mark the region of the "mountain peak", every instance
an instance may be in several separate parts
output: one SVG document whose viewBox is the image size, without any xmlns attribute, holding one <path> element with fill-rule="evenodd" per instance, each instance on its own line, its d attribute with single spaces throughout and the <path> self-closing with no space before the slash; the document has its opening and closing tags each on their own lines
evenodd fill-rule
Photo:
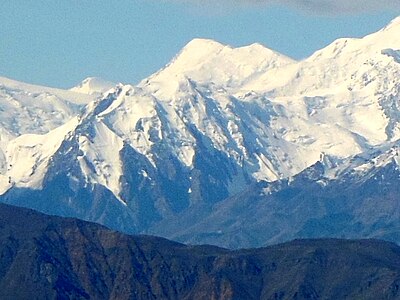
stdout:
<svg viewBox="0 0 400 300">
<path fill-rule="evenodd" d="M 225 45 L 210 39 L 204 39 L 196 38 L 189 42 L 168 65 L 147 79 L 142 81 L 142 85 L 151 86 L 154 92 L 161 90 L 168 90 L 174 93 L 182 78 L 189 78 L 196 82 L 209 84 L 210 83 L 227 88 L 237 89 L 253 77 L 284 65 L 290 64 L 294 62 L 292 59 L 271 50 L 262 45 L 257 43 L 246 46 L 234 48 L 229 45 Z M 163 92 L 163 97 L 168 96 Z"/>
<path fill-rule="evenodd" d="M 271 52 L 276 53 L 276 52 L 268 48 L 260 43 L 256 42 L 257 43 L 253 43 L 249 45 L 241 47 L 241 49 L 246 49 L 262 51 L 267 51 Z"/>
<path fill-rule="evenodd" d="M 210 49 L 221 49 L 227 46 L 223 44 L 211 39 L 201 38 L 194 38 L 186 44 L 186 46 L 182 49 L 192 50 L 190 49 L 196 48 L 194 49 L 202 48 L 205 50 L 204 48 Z"/>
<path fill-rule="evenodd" d="M 231 51 L 238 53 L 254 52 L 255 55 L 267 57 L 272 55 L 276 56 L 285 57 L 281 54 L 257 42 L 248 45 L 237 47 L 233 47 L 229 45 L 223 44 L 214 40 L 210 39 L 199 38 L 195 38 L 188 43 L 183 48 L 177 57 L 180 57 L 184 53 L 188 54 L 195 57 L 199 56 L 216 55 L 220 55 L 221 51 L 226 50 L 222 53 L 228 53 Z M 290 57 L 286 59 L 291 60 Z"/>
<path fill-rule="evenodd" d="M 80 93 L 92 95 L 95 94 L 101 94 L 109 90 L 114 87 L 115 87 L 116 84 L 112 82 L 96 77 L 89 77 L 85 79 L 81 82 L 81 83 L 74 87 L 69 90 Z"/>
<path fill-rule="evenodd" d="M 175 61 L 179 60 L 180 61 L 184 61 L 185 65 L 187 60 L 193 62 L 193 60 L 197 61 L 201 61 L 205 59 L 210 55 L 215 55 L 221 52 L 225 47 L 232 48 L 222 44 L 216 41 L 209 39 L 195 38 L 185 45 L 179 53 L 174 60 Z"/>
</svg>

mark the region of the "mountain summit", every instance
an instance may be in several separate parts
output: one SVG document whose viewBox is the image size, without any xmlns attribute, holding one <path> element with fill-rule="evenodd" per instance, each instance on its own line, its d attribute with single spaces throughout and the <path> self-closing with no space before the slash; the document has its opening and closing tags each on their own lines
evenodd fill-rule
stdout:
<svg viewBox="0 0 400 300">
<path fill-rule="evenodd" d="M 352 193 L 361 195 L 363 173 L 344 172 L 360 157 L 374 167 L 374 172 L 392 180 L 380 202 L 393 207 L 397 163 L 375 164 L 378 155 L 397 145 L 400 137 L 400 54 L 400 41 L 396 19 L 384 29 L 360 39 L 340 39 L 301 61 L 295 61 L 258 44 L 235 48 L 210 40 L 194 39 L 166 66 L 136 86 L 119 84 L 101 96 L 68 91 L 66 95 L 94 100 L 84 107 L 66 99 L 52 98 L 33 102 L 24 97 L 17 98 L 15 92 L 7 92 L 0 100 L 16 106 L 15 122 L 5 113 L 1 129 L 8 134 L 1 136 L 0 200 L 54 214 L 99 222 L 112 228 L 131 233 L 150 232 L 187 241 L 196 233 L 195 243 L 204 241 L 237 247 L 263 244 L 309 234 L 333 234 L 337 232 L 353 236 L 354 231 L 341 231 L 326 220 L 340 216 L 344 218 L 343 224 L 359 224 L 366 237 L 384 237 L 397 241 L 397 236 L 387 230 L 396 213 L 386 220 L 369 209 L 365 218 L 355 205 L 363 202 L 356 196 L 344 203 L 343 182 L 348 182 Z M 260 222 L 248 215 L 248 211 L 269 213 L 273 224 L 267 222 L 261 227 L 275 232 L 244 231 L 237 237 L 231 234 L 238 225 L 249 230 Z M 23 126 L 9 126 L 24 121 L 24 109 L 18 102 L 35 111 L 40 130 L 30 131 Z M 109 86 L 95 79 L 87 79 L 79 88 L 89 94 Z M 58 102 L 65 103 L 65 111 L 57 106 L 59 122 L 55 125 L 50 120 L 47 109 Z M 306 207 L 315 212 L 314 218 L 333 230 L 310 230 L 313 216 L 306 213 Z M 369 181 L 364 180 L 379 189 L 380 180 Z M 320 203 L 319 210 L 314 211 L 313 201 Z M 327 199 L 314 196 L 329 192 Z M 302 202 L 286 203 L 287 198 Z M 24 95 L 35 96 L 30 92 L 19 91 Z M 284 208 L 291 207 L 298 215 Z M 344 205 L 349 212 L 343 215 Z"/>
<path fill-rule="evenodd" d="M 91 95 L 96 94 L 102 94 L 115 87 L 117 85 L 116 84 L 97 77 L 89 77 L 85 79 L 84 79 L 80 84 L 70 89 L 70 91 L 87 94 Z"/>
<path fill-rule="evenodd" d="M 202 39 L 194 39 L 186 45 L 174 59 L 164 68 L 141 82 L 140 86 L 145 87 L 155 92 L 159 90 L 171 92 L 163 95 L 167 97 L 174 96 L 170 93 L 176 93 L 179 85 L 171 89 L 172 86 L 187 78 L 199 84 L 212 84 L 221 88 L 233 90 L 237 89 L 245 83 L 258 75 L 266 72 L 294 62 L 293 60 L 285 56 L 275 52 L 259 44 L 254 44 L 249 46 L 236 48 L 226 45 L 221 44 L 212 40 Z"/>
</svg>

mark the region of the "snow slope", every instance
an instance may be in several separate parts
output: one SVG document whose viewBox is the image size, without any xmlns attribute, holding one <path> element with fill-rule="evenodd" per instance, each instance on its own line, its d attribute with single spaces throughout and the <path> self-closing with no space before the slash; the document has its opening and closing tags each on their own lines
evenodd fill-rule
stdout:
<svg viewBox="0 0 400 300">
<path fill-rule="evenodd" d="M 119 95 L 106 111 L 96 116 L 120 139 L 128 143 L 154 165 L 154 147 L 161 141 L 166 144 L 168 151 L 185 167 L 192 168 L 198 142 L 197 134 L 208 137 L 209 146 L 223 153 L 240 169 L 244 169 L 244 174 L 232 179 L 230 185 L 237 188 L 237 181 L 245 183 L 244 177 L 270 181 L 292 176 L 318 160 L 321 153 L 337 157 L 347 157 L 389 141 L 397 140 L 399 132 L 397 106 L 399 65 L 396 45 L 400 47 L 398 19 L 394 21 L 385 28 L 362 39 L 340 39 L 304 60 L 297 62 L 257 44 L 239 48 L 233 48 L 210 40 L 196 39 L 191 42 L 163 69 L 141 82 L 138 87 L 123 86 Z M 88 78 L 74 90 L 89 94 L 108 89 L 111 84 L 95 78 Z M 118 195 L 118 188 L 113 187 L 114 195 Z M 112 165 L 117 162 L 112 159 L 106 163 Z"/>
<path fill-rule="evenodd" d="M 99 97 L 110 85 L 94 78 L 87 79 L 73 90 L 80 93 L 33 87 L 5 80 L 4 95 L 0 100 L 11 114 L 0 112 L 0 167 L 0 193 L 12 204 L 14 195 L 24 194 L 28 202 L 30 189 L 40 198 L 54 186 L 62 183 L 66 193 L 59 195 L 65 205 L 57 208 L 57 212 L 101 222 L 113 228 L 134 232 L 147 229 L 155 222 L 169 220 L 188 211 L 196 211 L 198 217 L 208 212 L 211 206 L 246 189 L 250 185 L 260 181 L 282 182 L 299 174 L 319 161 L 325 163 L 327 177 L 317 184 L 323 185 L 327 180 L 347 178 L 341 167 L 360 169 L 365 167 L 349 165 L 347 159 L 361 153 L 372 159 L 377 150 L 392 146 L 399 139 L 400 59 L 400 17 L 383 29 L 361 39 L 340 39 L 304 60 L 295 61 L 258 44 L 235 48 L 210 40 L 194 39 L 165 67 L 136 86 L 120 84 Z M 83 103 L 88 103 L 77 119 L 73 117 L 82 107 Z M 29 204 L 41 210 L 40 202 Z M 53 207 L 47 203 L 46 211 L 51 212 Z"/>
<path fill-rule="evenodd" d="M 32 85 L 0 77 L 0 174 L 5 175 L 7 162 L 6 155 L 7 149 L 12 141 L 19 136 L 27 134 L 45 134 L 52 130 L 62 126 L 71 119 L 79 114 L 83 106 L 96 98 L 94 96 L 78 94 L 78 93 L 58 89 Z M 38 136 L 37 138 L 42 140 L 48 140 Z"/>
<path fill-rule="evenodd" d="M 82 107 L 96 98 L 92 96 L 79 94 L 74 92 L 51 88 L 32 85 L 19 82 L 2 77 L 0 77 L 0 130 L 14 137 L 27 133 L 32 134 L 36 133 L 39 134 L 46 133 L 55 128 L 64 124 L 74 116 L 78 115 Z"/>
<path fill-rule="evenodd" d="M 24 134 L 8 142 L 4 152 L 5 161 L 0 174 L 0 194 L 4 193 L 9 189 L 13 187 L 26 187 L 36 189 L 42 188 L 42 183 L 47 171 L 48 164 L 54 154 L 60 146 L 63 140 L 76 126 L 78 118 L 76 117 L 67 123 L 43 135 L 35 134 Z"/>
<path fill-rule="evenodd" d="M 89 77 L 85 79 L 80 83 L 80 84 L 70 89 L 70 91 L 91 95 L 100 95 L 115 87 L 116 85 L 115 83 L 96 77 Z"/>
<path fill-rule="evenodd" d="M 194 39 L 186 45 L 174 59 L 165 67 L 140 83 L 139 87 L 145 87 L 150 90 L 159 98 L 172 98 L 179 89 L 180 82 L 186 80 L 190 80 L 202 85 L 210 85 L 216 88 L 226 89 L 230 91 L 234 90 L 261 74 L 269 74 L 269 71 L 295 63 L 292 59 L 271 50 L 259 44 L 253 44 L 245 47 L 233 48 L 230 46 L 221 44 L 213 40 L 201 39 Z"/>
</svg>

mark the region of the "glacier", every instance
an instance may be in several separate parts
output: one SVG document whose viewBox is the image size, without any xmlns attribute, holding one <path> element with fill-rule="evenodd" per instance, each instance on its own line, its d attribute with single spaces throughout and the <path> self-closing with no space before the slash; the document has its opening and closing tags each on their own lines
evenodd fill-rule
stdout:
<svg viewBox="0 0 400 300">
<path fill-rule="evenodd" d="M 356 207 L 352 205 L 334 197 L 334 189 L 343 190 L 347 183 L 355 195 L 364 195 L 365 183 L 379 174 L 393 183 L 385 188 L 394 190 L 398 162 L 397 151 L 400 135 L 400 65 L 398 57 L 400 46 L 400 17 L 381 30 L 360 39 L 345 38 L 337 40 L 304 60 L 296 61 L 258 44 L 237 48 L 206 39 L 195 39 L 187 45 L 162 69 L 135 85 L 112 83 L 92 76 L 69 90 L 38 87 L 0 77 L 0 201 L 32 208 L 51 214 L 75 217 L 100 223 L 112 228 L 130 233 L 152 233 L 186 242 L 201 243 L 205 242 L 232 247 L 257 246 L 307 235 L 341 234 L 353 237 L 356 231 L 336 230 L 309 229 L 322 224 L 309 220 L 338 215 L 343 217 L 343 207 L 347 210 L 341 222 L 359 222 L 366 236 L 375 237 L 380 229 L 381 235 L 397 241 L 397 237 L 378 227 L 374 231 L 371 219 L 388 224 L 394 217 L 392 212 L 386 219 L 370 210 L 364 218 L 355 217 Z M 392 191 L 378 201 L 390 201 L 390 206 L 397 212 L 398 206 Z M 331 195 L 325 199 L 316 197 L 324 193 Z M 371 181 L 378 192 L 382 186 Z M 328 209 L 324 201 L 335 203 Z M 312 203 L 320 205 L 318 212 Z M 265 217 L 275 223 L 264 222 Z M 367 200 L 354 198 L 361 203 Z"/>
</svg>

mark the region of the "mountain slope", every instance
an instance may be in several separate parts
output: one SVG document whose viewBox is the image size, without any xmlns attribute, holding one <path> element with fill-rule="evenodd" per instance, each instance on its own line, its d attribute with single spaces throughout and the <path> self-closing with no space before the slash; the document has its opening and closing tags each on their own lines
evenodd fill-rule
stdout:
<svg viewBox="0 0 400 300">
<path fill-rule="evenodd" d="M 379 238 L 400 243 L 400 222 L 399 181 L 400 177 L 399 158 L 399 144 L 370 153 L 365 153 L 344 160 L 336 166 L 326 157 L 292 178 L 271 183 L 263 182 L 252 185 L 242 192 L 214 205 L 208 214 L 199 219 L 195 219 L 196 211 L 182 215 L 175 221 L 167 220 L 156 225 L 148 233 L 164 236 L 172 239 L 189 243 L 208 243 L 231 248 L 246 247 L 258 247 L 298 238 L 332 237 L 353 238 Z"/>
<path fill-rule="evenodd" d="M 89 77 L 85 79 L 81 82 L 81 83 L 74 87 L 70 89 L 70 91 L 91 95 L 101 95 L 111 89 L 115 87 L 116 85 L 115 83 L 96 77 Z"/>
<path fill-rule="evenodd" d="M 350 241 L 342 240 L 301 240 L 265 248 L 234 251 L 208 246 L 187 246 L 159 238 L 147 236 L 128 236 L 108 230 L 101 226 L 72 219 L 65 219 L 43 215 L 33 211 L 0 204 L 0 295 L 2 299 L 42 298 L 107 299 L 194 299 L 205 298 L 228 299 L 352 299 L 356 298 L 369 299 L 383 298 L 394 299 L 399 298 L 400 268 L 400 248 L 394 244 L 373 240 Z"/>
<path fill-rule="evenodd" d="M 202 39 L 194 39 L 186 45 L 174 59 L 165 67 L 140 83 L 140 87 L 151 89 L 155 94 L 157 98 L 168 98 L 174 95 L 178 86 L 180 80 L 188 79 L 198 83 L 199 85 L 206 84 L 211 84 L 224 89 L 235 90 L 258 75 L 267 73 L 271 70 L 295 63 L 295 61 L 285 56 L 267 48 L 259 44 L 254 44 L 247 46 L 238 48 L 234 48 L 228 45 L 224 45 L 212 40 Z"/>
<path fill-rule="evenodd" d="M 95 99 L 95 97 L 59 89 L 45 87 L 32 85 L 0 77 L 0 99 L 1 103 L 0 120 L 0 127 L 3 133 L 14 137 L 23 134 L 40 134 L 45 133 L 59 126 L 64 124 L 72 117 L 77 115 L 82 107 Z"/>
<path fill-rule="evenodd" d="M 12 140 L 24 134 L 45 134 L 54 129 L 63 125 L 71 119 L 79 114 L 83 106 L 96 98 L 59 89 L 50 88 L 32 85 L 0 77 L 0 174 L 4 175 L 7 168 L 7 148 Z"/>
<path fill-rule="evenodd" d="M 375 228 L 354 216 L 357 204 L 365 204 L 360 197 L 369 186 L 356 183 L 360 176 L 346 171 L 353 168 L 350 158 L 361 153 L 365 160 L 374 162 L 376 152 L 397 143 L 399 130 L 400 66 L 398 57 L 400 21 L 396 19 L 384 29 L 361 39 L 340 39 L 305 60 L 297 62 L 257 44 L 236 49 L 213 41 L 197 39 L 191 42 L 164 68 L 141 82 L 138 86 L 120 85 L 88 104 L 77 118 L 64 118 L 63 125 L 49 132 L 45 130 L 38 136 L 17 133 L 2 144 L 0 175 L 0 201 L 33 208 L 48 213 L 80 218 L 101 223 L 111 228 L 131 233 L 152 232 L 186 241 L 209 242 L 239 247 L 245 245 L 259 245 L 293 238 L 303 233 L 297 230 L 311 219 L 325 217 L 328 203 L 333 203 L 339 214 L 348 209 L 354 222 L 363 226 L 361 232 L 367 236 L 389 237 L 397 241 L 390 231 L 390 220 L 368 211 L 370 220 L 383 222 L 385 229 Z M 249 191 L 265 182 L 275 193 L 265 201 L 251 201 L 250 195 L 260 200 L 258 187 L 254 195 Z M 269 230 L 268 237 L 259 239 L 252 231 L 260 221 Z M 326 174 L 309 178 L 309 171 L 320 165 L 323 160 Z M 392 200 L 390 207 L 396 207 L 395 188 L 390 187 L 392 194 L 382 196 L 381 202 Z M 345 201 L 346 180 L 355 197 Z M 355 231 L 342 233 L 341 229 L 334 226 L 331 234 L 356 235 Z M 389 177 L 395 187 L 396 168 L 394 164 Z M 241 231 L 236 241 L 233 233 L 242 226 L 250 232 Z M 334 191 L 329 193 L 329 201 L 318 197 L 330 189 Z M 299 187 L 294 192 L 290 184 L 294 178 Z M 292 200 L 285 209 L 285 197 Z M 230 231 L 226 238 L 218 232 Z M 379 191 L 380 187 L 372 182 L 371 186 Z M 264 221 L 263 215 L 270 215 L 269 221 Z M 378 201 L 378 193 L 371 201 Z M 315 200 L 322 205 L 315 208 Z"/>
</svg>

